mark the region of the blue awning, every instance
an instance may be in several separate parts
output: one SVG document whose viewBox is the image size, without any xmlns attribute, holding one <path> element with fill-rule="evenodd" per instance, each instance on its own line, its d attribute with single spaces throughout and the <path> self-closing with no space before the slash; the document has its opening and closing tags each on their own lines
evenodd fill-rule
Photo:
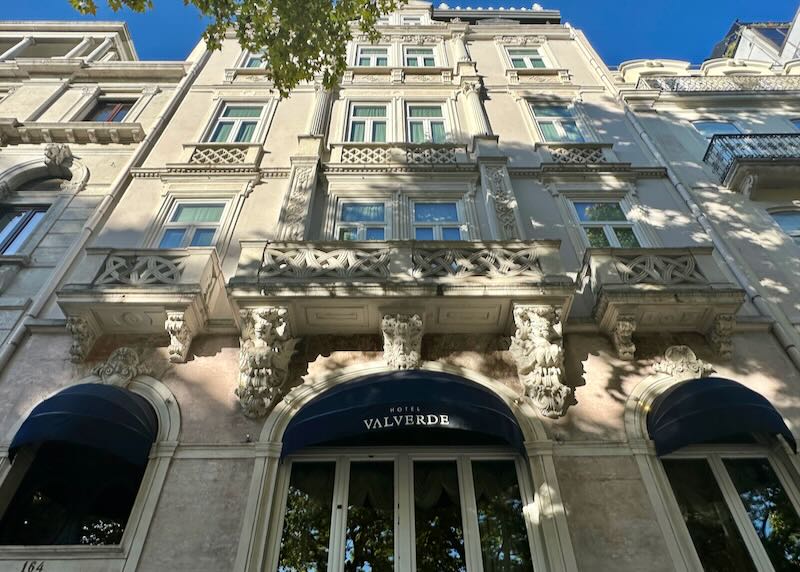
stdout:
<svg viewBox="0 0 800 572">
<path fill-rule="evenodd" d="M 780 414 L 765 397 L 736 382 L 726 379 L 710 377 L 696 379 L 679 384 L 664 393 L 655 400 L 647 417 L 647 429 L 660 457 L 688 445 L 704 443 L 731 437 L 758 433 L 781 434 L 796 452 L 797 448 L 794 437 Z"/>
<path fill-rule="evenodd" d="M 89 383 L 69 387 L 37 405 L 17 432 L 9 449 L 9 455 L 12 460 L 17 451 L 23 446 L 55 441 L 67 442 L 96 448 L 117 456 L 137 465 L 147 464 L 150 449 L 158 434 L 158 421 L 154 410 L 144 398 L 126 389 L 109 385 Z"/>
<path fill-rule="evenodd" d="M 451 374 L 418 370 L 411 370 L 379 374 L 344 383 L 315 398 L 303 407 L 289 423 L 283 437 L 282 457 L 306 447 L 316 445 L 340 445 L 347 446 L 393 444 L 504 444 L 524 453 L 523 436 L 514 416 L 506 404 L 493 392 L 475 383 Z"/>
</svg>

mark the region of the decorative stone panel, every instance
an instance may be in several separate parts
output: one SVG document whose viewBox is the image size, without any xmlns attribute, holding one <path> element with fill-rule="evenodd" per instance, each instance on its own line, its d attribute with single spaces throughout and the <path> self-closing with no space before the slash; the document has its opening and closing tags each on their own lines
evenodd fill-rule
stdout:
<svg viewBox="0 0 800 572">
<path fill-rule="evenodd" d="M 421 364 L 421 344 L 423 333 L 423 318 L 418 314 L 405 314 L 400 313 L 383 315 L 381 326 L 384 342 L 384 359 L 388 367 L 401 370 L 418 368 Z"/>
</svg>

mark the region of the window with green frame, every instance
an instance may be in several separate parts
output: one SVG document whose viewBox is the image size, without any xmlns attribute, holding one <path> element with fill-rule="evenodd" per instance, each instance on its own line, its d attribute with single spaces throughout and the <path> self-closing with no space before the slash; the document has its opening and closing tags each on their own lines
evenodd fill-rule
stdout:
<svg viewBox="0 0 800 572">
<path fill-rule="evenodd" d="M 575 201 L 573 204 L 584 233 L 591 247 L 610 247 L 639 248 L 640 244 L 633 227 L 633 223 L 629 221 L 619 203 L 606 201 L 590 202 Z"/>
<path fill-rule="evenodd" d="M 414 143 L 432 142 L 433 143 L 445 143 L 447 139 L 445 121 L 441 105 L 428 105 L 416 104 L 407 106 L 407 117 L 408 141 Z"/>
</svg>

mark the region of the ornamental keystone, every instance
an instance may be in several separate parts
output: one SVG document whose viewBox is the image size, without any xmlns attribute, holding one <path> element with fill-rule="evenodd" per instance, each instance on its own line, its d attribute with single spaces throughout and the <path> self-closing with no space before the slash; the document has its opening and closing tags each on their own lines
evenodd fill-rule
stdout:
<svg viewBox="0 0 800 572">
<path fill-rule="evenodd" d="M 390 368 L 401 370 L 418 368 L 421 363 L 421 343 L 424 325 L 423 318 L 418 314 L 388 314 L 383 316 L 381 326 L 384 342 L 384 360 Z"/>
</svg>

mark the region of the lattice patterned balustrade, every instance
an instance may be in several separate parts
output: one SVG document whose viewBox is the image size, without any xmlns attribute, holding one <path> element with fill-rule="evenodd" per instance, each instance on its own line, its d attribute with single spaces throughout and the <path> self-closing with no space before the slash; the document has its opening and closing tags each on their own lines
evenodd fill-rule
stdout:
<svg viewBox="0 0 800 572">
<path fill-rule="evenodd" d="M 741 134 L 737 135 L 716 135 L 712 138 L 703 160 L 709 165 L 720 180 L 724 181 L 737 162 L 745 160 L 766 161 L 784 159 L 796 159 L 800 161 L 800 134 Z"/>
<path fill-rule="evenodd" d="M 405 149 L 406 162 L 410 164 L 453 164 L 457 162 L 455 149 L 451 147 L 427 147 L 422 146 L 418 147 L 409 147 Z"/>
<path fill-rule="evenodd" d="M 614 262 L 623 282 L 627 284 L 642 284 L 646 283 L 667 285 L 680 284 L 705 284 L 709 282 L 699 269 L 695 257 L 689 254 L 671 256 L 643 254 L 636 256 L 614 256 Z"/>
<path fill-rule="evenodd" d="M 313 246 L 275 247 L 269 245 L 264 249 L 263 262 L 258 275 L 262 278 L 339 278 L 346 279 L 369 278 L 387 278 L 389 274 L 390 249 L 386 248 L 369 249 L 317 247 Z"/>
<path fill-rule="evenodd" d="M 372 165 L 395 164 L 422 165 L 453 165 L 467 160 L 466 146 L 456 144 L 369 144 L 348 143 L 332 146 L 331 163 L 337 163 L 355 165 Z"/>
<path fill-rule="evenodd" d="M 92 283 L 99 285 L 107 285 L 120 284 L 137 286 L 159 284 L 177 284 L 180 280 L 182 271 L 181 264 L 184 258 L 179 256 L 139 255 L 112 255 L 107 257 L 103 266 Z"/>
<path fill-rule="evenodd" d="M 607 162 L 603 147 L 598 145 L 560 146 L 551 144 L 547 146 L 552 161 L 559 164 L 571 164 L 575 165 L 592 164 L 601 164 Z"/>
<path fill-rule="evenodd" d="M 637 84 L 637 90 L 656 90 L 681 93 L 771 91 L 800 91 L 800 76 L 756 76 L 748 75 L 734 76 L 675 76 L 653 77 L 640 78 Z"/>
<path fill-rule="evenodd" d="M 189 163 L 196 165 L 220 165 L 241 164 L 246 161 L 248 146 L 197 146 L 192 153 Z"/>
<path fill-rule="evenodd" d="M 471 277 L 505 278 L 519 276 L 542 277 L 543 273 L 539 258 L 539 254 L 536 248 L 523 248 L 518 251 L 500 247 L 472 249 L 458 248 L 436 249 L 413 249 L 413 275 L 419 279 L 446 277 L 462 278 Z"/>
<path fill-rule="evenodd" d="M 359 146 L 346 146 L 342 148 L 341 162 L 349 164 L 381 164 L 389 162 L 389 147 Z"/>
</svg>

